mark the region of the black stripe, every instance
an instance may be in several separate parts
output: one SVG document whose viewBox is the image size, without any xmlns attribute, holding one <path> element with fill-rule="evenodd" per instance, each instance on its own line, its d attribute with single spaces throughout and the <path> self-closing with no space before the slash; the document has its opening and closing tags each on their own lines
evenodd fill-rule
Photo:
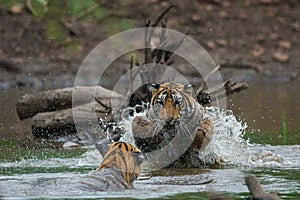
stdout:
<svg viewBox="0 0 300 200">
<path fill-rule="evenodd" d="M 123 143 L 125 147 L 126 151 L 129 151 L 128 146 L 126 143 Z"/>
<path fill-rule="evenodd" d="M 125 170 L 123 171 L 123 169 L 121 169 L 121 171 L 125 172 L 127 172 L 127 163 L 125 158 L 123 152 L 119 152 L 119 157 L 121 157 L 123 161 L 125 168 Z"/>
</svg>

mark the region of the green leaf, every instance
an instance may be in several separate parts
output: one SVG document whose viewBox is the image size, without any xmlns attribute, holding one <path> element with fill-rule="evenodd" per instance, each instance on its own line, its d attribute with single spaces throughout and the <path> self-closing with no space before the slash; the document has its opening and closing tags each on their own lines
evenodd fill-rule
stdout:
<svg viewBox="0 0 300 200">
<path fill-rule="evenodd" d="M 21 0 L 0 0 L 0 6 L 3 6 L 8 9 L 15 5 L 16 4 L 23 4 L 23 1 Z"/>
<path fill-rule="evenodd" d="M 46 28 L 46 33 L 49 39 L 52 40 L 59 42 L 62 42 L 64 40 L 65 36 L 61 25 L 57 20 L 52 19 L 48 21 Z"/>
<path fill-rule="evenodd" d="M 135 25 L 133 21 L 129 19 L 122 19 L 120 22 L 120 30 L 123 31 L 133 28 Z"/>
<path fill-rule="evenodd" d="M 72 16 L 79 16 L 88 9 L 94 7 L 96 5 L 94 1 L 92 0 L 84 0 L 86 1 L 80 0 L 69 0 L 68 5 L 68 14 L 70 14 Z"/>
<path fill-rule="evenodd" d="M 26 4 L 28 8 L 31 12 L 32 14 L 36 16 L 40 16 L 44 15 L 47 11 L 47 1 L 45 0 L 28 0 Z"/>
<path fill-rule="evenodd" d="M 109 15 L 107 10 L 104 8 L 99 7 L 96 11 L 95 9 L 94 15 L 96 19 L 100 21 L 101 20 L 102 20 L 108 16 Z"/>
</svg>

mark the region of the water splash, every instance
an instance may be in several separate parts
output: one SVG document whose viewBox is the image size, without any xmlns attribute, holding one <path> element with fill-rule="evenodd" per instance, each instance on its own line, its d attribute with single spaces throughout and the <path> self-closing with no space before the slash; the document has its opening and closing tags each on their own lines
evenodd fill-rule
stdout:
<svg viewBox="0 0 300 200">
<path fill-rule="evenodd" d="M 251 144 L 248 140 L 244 140 L 243 136 L 247 128 L 247 123 L 239 121 L 231 110 L 221 110 L 216 107 L 205 107 L 205 111 L 204 118 L 210 118 L 214 125 L 214 133 L 211 141 L 205 149 L 204 151 L 199 152 L 199 156 L 206 164 L 210 165 L 216 162 L 226 165 L 249 166 L 279 166 L 285 161 L 284 157 L 278 153 L 263 147 L 262 145 L 256 144 Z M 132 134 L 132 120 L 137 116 L 146 116 L 147 112 L 145 105 L 141 106 L 131 107 L 124 109 L 122 116 L 122 120 L 119 122 L 119 126 L 125 130 L 125 134 L 122 136 L 121 141 L 127 142 L 135 146 Z"/>
<path fill-rule="evenodd" d="M 20 161 L 10 162 L 0 162 L 0 170 L 6 168 L 20 168 L 33 167 L 48 168 L 67 167 L 72 168 L 89 167 L 93 167 L 99 165 L 102 158 L 101 154 L 96 150 L 88 150 L 88 151 L 84 153 L 80 156 L 79 157 L 67 158 L 56 158 L 40 159 L 36 158 L 26 159 L 21 159 Z"/>
<path fill-rule="evenodd" d="M 132 130 L 132 122 L 135 117 L 140 116 L 146 116 L 147 112 L 147 108 L 146 110 L 147 104 L 142 104 L 144 105 L 137 105 L 134 107 L 129 107 L 123 110 L 121 118 L 123 119 L 118 124 L 125 132 L 125 134 L 121 137 L 120 141 L 126 142 L 131 144 L 132 145 L 136 146 L 134 140 Z"/>
<path fill-rule="evenodd" d="M 238 121 L 232 111 L 222 111 L 215 107 L 205 107 L 205 113 L 204 117 L 208 117 L 212 119 L 214 126 L 214 132 L 212 140 L 206 148 L 199 154 L 200 158 L 208 164 L 220 161 L 225 165 L 249 166 L 254 167 L 300 167 L 300 159 L 299 155 L 300 149 L 299 145 L 293 146 L 276 146 L 255 144 L 251 144 L 242 137 L 248 125 L 239 121 Z M 97 150 L 93 149 L 76 158 L 64 158 L 34 159 L 25 159 L 15 162 L 0 162 L 0 167 L 4 168 L 17 167 L 55 167 L 93 167 L 98 166 L 101 161 L 101 156 Z M 134 142 L 131 125 L 133 119 L 137 116 L 145 116 L 147 112 L 143 104 L 143 106 L 130 107 L 125 109 L 122 114 L 122 120 L 115 126 L 124 129 L 125 133 L 120 140 L 135 145 Z"/>
<path fill-rule="evenodd" d="M 249 158 L 248 151 L 249 145 L 248 141 L 244 140 L 242 137 L 247 127 L 246 123 L 242 123 L 237 120 L 232 111 L 228 110 L 226 111 L 220 110 L 216 107 L 205 107 L 205 112 L 204 117 L 210 118 L 212 120 L 214 127 L 214 133 L 212 137 L 212 140 L 205 149 L 204 151 L 200 152 L 200 157 L 205 163 L 210 164 L 217 162 L 221 163 L 238 165 L 241 164 L 246 164 L 249 162 Z"/>
<path fill-rule="evenodd" d="M 249 192 L 243 183 L 245 174 L 244 171 L 254 171 L 267 180 L 273 179 L 269 184 L 265 185 L 266 189 L 275 190 L 281 193 L 290 194 L 299 191 L 299 181 L 279 176 L 274 176 L 274 169 L 287 174 L 293 174 L 300 170 L 300 145 L 288 146 L 274 146 L 268 145 L 252 144 L 242 138 L 248 124 L 238 121 L 231 111 L 222 111 L 214 107 L 207 107 L 205 110 L 205 117 L 210 117 L 214 123 L 215 129 L 213 137 L 211 142 L 204 151 L 200 153 L 200 157 L 208 163 L 217 160 L 222 160 L 225 165 L 230 165 L 227 169 L 217 170 L 210 169 L 206 171 L 191 169 L 184 169 L 184 171 L 165 171 L 164 173 L 136 181 L 134 190 L 129 190 L 123 193 L 89 192 L 88 194 L 83 191 L 77 190 L 70 190 L 74 185 L 79 184 L 85 174 L 81 174 L 82 170 L 85 169 L 84 173 L 88 173 L 88 171 L 97 167 L 101 161 L 101 156 L 97 150 L 91 149 L 80 156 L 72 158 L 51 158 L 43 160 L 35 159 L 30 159 L 6 163 L 0 163 L 0 173 L 2 168 L 4 171 L 0 177 L 0 193 L 14 197 L 17 195 L 21 199 L 25 196 L 29 195 L 42 197 L 46 195 L 51 197 L 62 198 L 74 196 L 74 198 L 84 198 L 84 195 L 89 195 L 90 198 L 117 197 L 123 197 L 142 198 L 170 196 L 178 193 L 203 192 L 210 190 L 218 192 L 236 193 Z M 131 123 L 135 116 L 142 115 L 146 115 L 146 109 L 128 108 L 123 111 L 122 120 L 118 126 L 125 128 L 125 133 L 121 140 L 133 143 L 131 128 Z M 25 169 L 29 167 L 48 169 L 46 170 L 35 169 L 34 173 Z M 218 180 L 203 185 L 208 180 Z M 15 172 L 14 168 L 20 168 L 21 170 Z M 265 172 L 268 167 L 270 168 L 269 172 Z M 242 170 L 237 166 L 242 166 Z M 13 173 L 9 172 L 11 169 Z"/>
</svg>

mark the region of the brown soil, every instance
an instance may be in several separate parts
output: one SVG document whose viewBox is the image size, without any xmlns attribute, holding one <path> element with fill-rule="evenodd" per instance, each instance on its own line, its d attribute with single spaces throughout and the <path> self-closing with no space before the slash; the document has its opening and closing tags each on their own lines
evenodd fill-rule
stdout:
<svg viewBox="0 0 300 200">
<path fill-rule="evenodd" d="M 259 66 L 264 71 L 260 74 L 263 79 L 289 80 L 300 78 L 300 43 L 299 39 L 300 29 L 300 0 L 294 0 L 282 1 L 278 0 L 234 1 L 219 0 L 179 1 L 160 1 L 156 0 L 144 1 L 125 0 L 117 5 L 105 0 L 100 5 L 110 11 L 111 15 L 133 20 L 138 27 L 143 27 L 145 19 L 153 19 L 164 8 L 173 3 L 178 6 L 167 15 L 166 20 L 169 28 L 182 32 L 190 31 L 190 36 L 204 46 L 217 63 L 237 67 L 241 65 Z M 45 33 L 45 21 L 35 17 L 26 10 L 18 14 L 13 14 L 6 9 L 0 7 L 0 31 L 1 35 L 0 46 L 0 88 L 9 88 L 17 86 L 31 88 L 50 88 L 72 86 L 77 69 L 90 50 L 109 36 L 106 24 L 95 20 L 87 21 L 73 21 L 72 24 L 81 34 L 74 34 L 69 29 L 68 37 L 64 40 L 71 40 L 79 44 L 71 50 L 61 43 L 49 40 Z"/>
</svg>

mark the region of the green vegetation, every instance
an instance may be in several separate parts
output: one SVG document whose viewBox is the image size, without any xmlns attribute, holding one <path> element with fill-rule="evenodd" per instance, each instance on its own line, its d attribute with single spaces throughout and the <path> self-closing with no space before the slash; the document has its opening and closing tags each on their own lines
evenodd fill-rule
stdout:
<svg viewBox="0 0 300 200">
<path fill-rule="evenodd" d="M 131 20 L 118 17 L 117 15 L 113 15 L 96 0 L 70 0 L 66 1 L 56 0 L 26 0 L 28 1 L 20 0 L 0 0 L 0 6 L 16 14 L 23 12 L 29 11 L 36 19 L 45 21 L 46 26 L 45 35 L 51 40 L 67 47 L 70 51 L 74 51 L 81 45 L 76 40 L 76 31 L 76 27 L 72 27 L 74 21 L 80 21 L 84 23 L 88 23 L 91 21 L 98 23 L 106 30 L 109 36 L 135 27 L 135 23 Z"/>
<path fill-rule="evenodd" d="M 23 159 L 37 159 L 41 160 L 51 158 L 70 158 L 79 156 L 86 152 L 86 149 L 62 150 L 64 149 L 43 148 L 36 148 L 23 147 L 15 141 L 0 140 L 0 161 L 3 162 L 12 162 L 19 161 Z"/>
<path fill-rule="evenodd" d="M 289 169 L 275 168 L 271 168 L 263 167 L 261 168 L 256 168 L 252 170 L 246 171 L 246 175 L 256 175 L 259 179 L 262 175 L 262 177 L 269 176 L 276 178 L 282 178 L 292 181 L 300 182 L 298 179 L 299 175 L 300 177 L 300 172 L 299 170 L 295 168 L 296 169 L 291 168 Z M 269 184 L 271 183 L 263 180 L 262 179 L 261 184 Z"/>
<path fill-rule="evenodd" d="M 46 33 L 49 39 L 52 40 L 59 42 L 63 42 L 65 37 L 63 31 L 63 30 L 60 24 L 57 20 L 51 19 L 50 19 L 47 24 L 46 27 Z"/>
<path fill-rule="evenodd" d="M 286 116 L 285 112 L 283 112 L 282 117 L 282 122 L 283 136 L 283 143 L 286 144 L 286 138 L 287 140 L 286 132 L 287 134 L 286 121 Z"/>
<path fill-rule="evenodd" d="M 28 8 L 34 16 L 43 16 L 47 11 L 47 0 L 32 0 L 30 1 L 26 1 L 28 2 L 27 5 Z"/>
<path fill-rule="evenodd" d="M 71 172 L 82 173 L 86 173 L 90 171 L 95 169 L 95 167 L 75 167 L 70 168 L 69 166 L 61 167 L 46 167 L 42 166 L 44 167 L 4 167 L 0 168 L 0 174 L 10 175 L 11 174 L 25 174 L 44 173 L 58 173 L 62 172 L 64 173 Z"/>
<path fill-rule="evenodd" d="M 0 5 L 8 9 L 9 9 L 16 5 L 23 5 L 25 1 L 23 0 L 0 0 Z"/>
<path fill-rule="evenodd" d="M 295 145 L 299 144 L 300 139 L 300 135 L 299 132 L 296 131 L 292 132 L 288 132 L 288 135 L 285 131 L 287 130 L 284 130 L 282 134 L 282 132 L 246 132 L 243 137 L 245 139 L 249 139 L 251 143 L 262 144 L 281 145 Z"/>
<path fill-rule="evenodd" d="M 183 193 L 170 196 L 165 197 L 164 199 L 179 200 L 183 199 L 188 200 L 202 200 L 215 199 L 209 197 L 210 195 L 208 194 L 212 194 L 215 192 L 196 192 L 194 193 Z M 225 198 L 234 199 L 241 199 L 237 197 L 239 196 L 237 196 L 232 194 L 223 193 L 221 194 L 217 193 L 221 196 Z M 157 198 L 149 198 L 152 199 L 159 199 Z M 242 199 L 244 198 L 240 198 Z M 217 197 L 216 198 L 217 200 Z"/>
</svg>

